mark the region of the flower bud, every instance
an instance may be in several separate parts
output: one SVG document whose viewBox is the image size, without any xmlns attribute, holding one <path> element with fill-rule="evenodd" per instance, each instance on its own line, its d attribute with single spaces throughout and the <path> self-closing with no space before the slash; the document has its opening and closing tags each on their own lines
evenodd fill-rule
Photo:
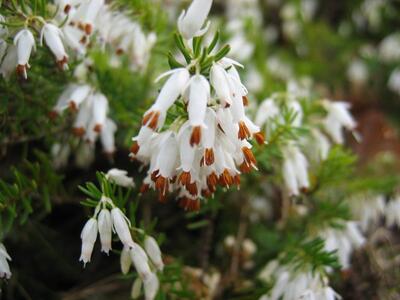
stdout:
<svg viewBox="0 0 400 300">
<path fill-rule="evenodd" d="M 150 236 L 146 236 L 144 243 L 144 246 L 147 253 L 149 257 L 154 264 L 158 270 L 162 271 L 164 267 L 164 264 L 162 260 L 162 255 L 159 247 L 158 244 L 154 238 Z"/>
</svg>

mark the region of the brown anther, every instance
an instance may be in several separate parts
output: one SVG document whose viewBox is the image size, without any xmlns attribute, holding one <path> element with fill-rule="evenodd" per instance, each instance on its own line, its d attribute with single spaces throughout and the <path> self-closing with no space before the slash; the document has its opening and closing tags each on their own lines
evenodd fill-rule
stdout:
<svg viewBox="0 0 400 300">
<path fill-rule="evenodd" d="M 150 185 L 149 187 L 149 184 L 142 184 L 140 188 L 140 193 L 142 194 L 146 193 L 149 189 Z"/>
<path fill-rule="evenodd" d="M 160 115 L 160 112 L 156 111 L 157 112 L 152 111 L 148 113 L 143 117 L 142 125 L 146 125 L 150 128 L 154 130 L 156 130 L 158 124 L 158 120 Z"/>
<path fill-rule="evenodd" d="M 66 4 L 68 5 L 65 5 L 64 9 L 64 13 L 67 14 L 69 13 L 71 9 L 71 5 L 70 4 Z"/>
<path fill-rule="evenodd" d="M 82 137 L 85 133 L 85 131 L 86 133 L 85 128 L 81 127 L 75 127 L 71 129 L 73 130 L 72 131 L 74 135 L 78 137 Z"/>
<path fill-rule="evenodd" d="M 246 125 L 243 121 L 240 121 L 239 124 L 238 138 L 242 140 L 250 138 L 251 135 L 249 130 Z"/>
<path fill-rule="evenodd" d="M 243 173 L 247 173 L 251 172 L 251 165 L 249 165 L 245 160 L 239 167 L 240 171 Z"/>
<path fill-rule="evenodd" d="M 213 149 L 211 148 L 207 148 L 205 149 L 205 153 L 204 157 L 206 165 L 209 166 L 213 164 L 215 160 L 214 153 Z"/>
<path fill-rule="evenodd" d="M 100 133 L 102 130 L 102 125 L 100 124 L 96 124 L 93 130 L 98 133 Z"/>
<path fill-rule="evenodd" d="M 16 72 L 18 76 L 23 77 L 25 78 L 26 70 L 27 66 L 26 65 L 22 65 L 18 64 L 16 68 Z"/>
<path fill-rule="evenodd" d="M 249 104 L 249 100 L 247 96 L 243 96 L 242 98 L 244 107 L 245 106 L 248 106 Z"/>
<path fill-rule="evenodd" d="M 70 111 L 75 112 L 79 111 L 78 110 L 78 107 L 74 101 L 72 100 L 70 100 L 69 105 L 69 107 Z"/>
<path fill-rule="evenodd" d="M 228 170 L 226 168 L 220 176 L 219 181 L 219 182 L 221 186 L 223 186 L 227 187 L 232 185 L 233 183 L 233 179 Z"/>
<path fill-rule="evenodd" d="M 191 180 L 191 176 L 190 172 L 183 172 L 179 175 L 178 182 L 178 183 L 184 186 L 186 186 L 190 184 Z"/>
<path fill-rule="evenodd" d="M 162 176 L 158 176 L 155 182 L 155 189 L 159 191 L 161 195 L 165 196 L 167 194 L 169 186 L 168 180 L 169 179 Z"/>
<path fill-rule="evenodd" d="M 60 70 L 65 70 L 66 66 L 68 62 L 68 59 L 65 55 L 62 59 L 57 61 L 57 65 Z"/>
<path fill-rule="evenodd" d="M 151 179 L 154 183 L 156 181 L 159 176 L 159 170 L 155 170 L 151 175 Z"/>
<path fill-rule="evenodd" d="M 139 143 L 138 145 L 137 141 L 134 141 L 131 146 L 130 151 L 132 153 L 136 155 L 139 151 L 140 149 Z"/>
<path fill-rule="evenodd" d="M 258 132 L 254 134 L 253 135 L 253 136 L 258 144 L 260 145 L 264 145 L 265 141 L 265 138 L 263 133 L 262 132 Z"/>
<path fill-rule="evenodd" d="M 250 165 L 257 165 L 257 162 L 255 158 L 253 153 L 250 148 L 246 147 L 242 147 L 242 152 L 244 156 L 246 162 Z"/>
<path fill-rule="evenodd" d="M 207 185 L 209 189 L 209 190 L 214 191 L 216 186 L 218 183 L 218 177 L 214 172 L 212 173 L 211 174 L 207 176 Z"/>
<path fill-rule="evenodd" d="M 186 188 L 192 196 L 197 196 L 198 194 L 198 190 L 197 186 L 195 182 L 191 183 L 190 183 L 186 185 Z"/>
<path fill-rule="evenodd" d="M 93 29 L 91 24 L 87 24 L 84 26 L 84 30 L 86 34 L 86 35 L 90 35 L 91 34 Z"/>
<path fill-rule="evenodd" d="M 125 51 L 121 48 L 119 48 L 116 50 L 116 54 L 119 56 L 123 54 L 124 52 Z"/>
<path fill-rule="evenodd" d="M 81 31 L 85 31 L 83 30 L 85 29 L 83 24 L 80 22 L 79 21 L 77 26 L 79 30 L 80 29 Z"/>
<path fill-rule="evenodd" d="M 194 145 L 198 145 L 200 144 L 201 136 L 201 127 L 199 126 L 194 126 L 192 132 L 190 139 L 190 144 L 193 148 Z"/>
</svg>

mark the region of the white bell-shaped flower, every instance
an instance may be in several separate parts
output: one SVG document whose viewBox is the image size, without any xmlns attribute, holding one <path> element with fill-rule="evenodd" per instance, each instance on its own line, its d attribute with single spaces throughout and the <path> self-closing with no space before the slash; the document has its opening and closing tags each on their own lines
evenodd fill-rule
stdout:
<svg viewBox="0 0 400 300">
<path fill-rule="evenodd" d="M 147 253 L 149 257 L 154 264 L 158 270 L 162 271 L 164 267 L 164 264 L 162 260 L 162 256 L 161 251 L 156 240 L 152 237 L 150 236 L 146 236 L 144 243 L 145 250 Z"/>
<path fill-rule="evenodd" d="M 134 245 L 131 234 L 130 229 L 130 223 L 126 216 L 123 213 L 118 207 L 114 207 L 111 211 L 112 220 L 114 229 L 122 243 L 127 246 L 131 246 Z"/>
<path fill-rule="evenodd" d="M 112 248 L 112 221 L 110 211 L 107 209 L 102 209 L 99 214 L 98 217 L 98 228 L 102 249 L 100 250 L 106 253 L 109 254 L 109 252 Z"/>
<path fill-rule="evenodd" d="M 59 67 L 64 70 L 68 68 L 67 61 L 68 63 L 68 56 L 66 52 L 62 41 L 63 33 L 60 28 L 50 23 L 46 23 L 42 28 L 41 35 L 41 44 L 43 44 L 43 39 L 49 48 L 56 58 Z"/>
<path fill-rule="evenodd" d="M 27 29 L 23 29 L 16 34 L 14 38 L 14 44 L 17 48 L 17 73 L 27 79 L 27 68 L 29 68 L 29 60 L 31 53 L 35 48 L 35 40 L 33 35 L 31 31 Z"/>
<path fill-rule="evenodd" d="M 93 218 L 92 218 L 87 221 L 87 222 L 84 227 L 81 234 L 82 244 L 82 248 L 81 252 L 80 261 L 82 261 L 86 266 L 86 263 L 90 262 L 92 253 L 96 239 L 97 239 L 98 227 L 97 220 Z"/>
</svg>

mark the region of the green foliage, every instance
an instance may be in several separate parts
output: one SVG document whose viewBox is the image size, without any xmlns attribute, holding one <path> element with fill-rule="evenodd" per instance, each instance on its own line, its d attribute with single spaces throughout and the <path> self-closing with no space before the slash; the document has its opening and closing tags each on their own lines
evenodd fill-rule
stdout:
<svg viewBox="0 0 400 300">
<path fill-rule="evenodd" d="M 54 172 L 52 165 L 44 153 L 37 151 L 35 153 L 36 159 L 33 161 L 24 160 L 18 167 L 11 167 L 11 173 L 8 179 L 0 180 L 0 238 L 2 239 L 12 227 L 14 222 L 18 221 L 19 225 L 23 225 L 33 213 L 36 210 L 39 217 L 50 212 L 52 207 L 51 198 L 60 192 L 62 177 Z"/>
</svg>

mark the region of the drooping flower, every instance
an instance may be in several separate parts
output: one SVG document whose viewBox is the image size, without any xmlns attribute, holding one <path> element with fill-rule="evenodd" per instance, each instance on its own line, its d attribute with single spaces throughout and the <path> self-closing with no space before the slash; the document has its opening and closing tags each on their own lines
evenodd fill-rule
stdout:
<svg viewBox="0 0 400 300">
<path fill-rule="evenodd" d="M 331 137 L 335 143 L 342 144 L 344 143 L 343 128 L 352 131 L 356 129 L 356 123 L 349 111 L 350 107 L 349 103 L 343 102 L 339 102 L 325 101 L 323 104 L 328 113 L 324 120 L 324 127 L 326 131 Z"/>
<path fill-rule="evenodd" d="M 116 207 L 111 210 L 111 214 L 113 225 L 113 227 L 119 238 L 124 245 L 132 247 L 132 245 L 134 245 L 129 227 L 130 227 L 130 223 L 128 219 L 127 218 L 118 207 Z"/>
<path fill-rule="evenodd" d="M 106 175 L 106 179 L 110 180 L 109 181 L 126 188 L 132 187 L 131 188 L 135 187 L 135 185 L 132 177 L 127 176 L 128 172 L 127 171 L 114 168 L 109 170 Z"/>
<path fill-rule="evenodd" d="M 160 249 L 157 242 L 153 237 L 147 236 L 146 237 L 144 243 L 145 250 L 147 253 L 149 257 L 158 270 L 162 271 L 164 267 L 164 263 L 163 263 Z"/>
<path fill-rule="evenodd" d="M 9 266 L 8 261 L 11 261 L 11 257 L 10 256 L 7 252 L 6 248 L 5 248 L 4 244 L 0 243 L 0 279 L 10 279 L 12 274 Z"/>
<path fill-rule="evenodd" d="M 395 226 L 400 227 L 400 197 L 396 196 L 395 198 L 390 200 L 387 204 L 385 208 L 385 210 L 386 226 L 391 227 L 391 226 Z"/>
<path fill-rule="evenodd" d="M 49 48 L 56 58 L 59 67 L 64 70 L 68 68 L 67 61 L 68 63 L 68 56 L 65 50 L 62 40 L 63 33 L 62 33 L 61 29 L 54 25 L 47 22 L 42 28 L 41 35 L 41 44 L 43 44 L 43 39 Z"/>
<path fill-rule="evenodd" d="M 14 40 L 14 44 L 17 49 L 17 73 L 27 79 L 27 70 L 30 66 L 29 65 L 29 60 L 32 52 L 36 46 L 34 37 L 31 31 L 27 29 L 23 29 L 15 35 Z"/>
<path fill-rule="evenodd" d="M 102 247 L 101 251 L 105 252 L 105 253 L 109 254 L 109 252 L 112 248 L 111 244 L 112 240 L 112 221 L 110 211 L 107 209 L 102 209 L 99 214 L 98 217 L 98 229 L 101 243 Z"/>
<path fill-rule="evenodd" d="M 86 266 L 86 263 L 90 262 L 92 253 L 96 239 L 97 239 L 98 227 L 97 220 L 94 218 L 90 218 L 87 222 L 84 227 L 81 234 L 82 244 L 82 248 L 81 252 L 80 261 L 82 261 Z"/>
<path fill-rule="evenodd" d="M 289 195 L 298 195 L 301 189 L 307 189 L 309 186 L 308 171 L 308 163 L 306 158 L 297 146 L 293 145 L 289 145 L 283 149 L 283 154 L 284 160 L 282 170 L 284 182 L 288 190 Z"/>
</svg>

